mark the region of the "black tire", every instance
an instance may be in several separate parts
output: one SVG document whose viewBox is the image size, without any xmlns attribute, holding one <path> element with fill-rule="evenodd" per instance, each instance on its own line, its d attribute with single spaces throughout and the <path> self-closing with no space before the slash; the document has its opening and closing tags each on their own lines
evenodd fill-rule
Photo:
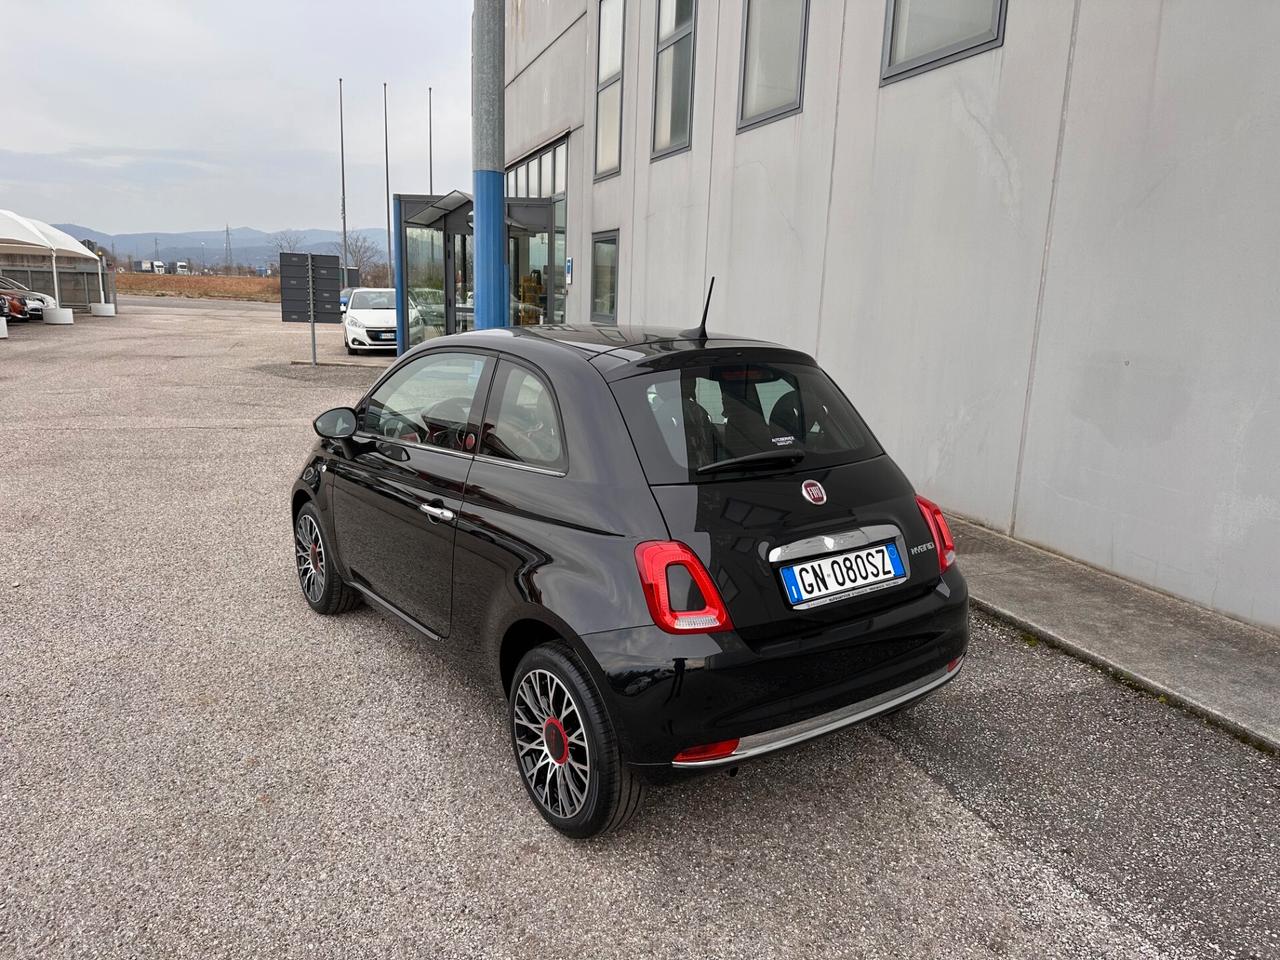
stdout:
<svg viewBox="0 0 1280 960">
<path fill-rule="evenodd" d="M 348 355 L 355 355 L 359 352 L 344 338 L 344 342 L 346 347 L 346 351 Z"/>
<path fill-rule="evenodd" d="M 321 614 L 328 615 L 344 613 L 360 603 L 360 595 L 339 577 L 331 562 L 332 551 L 319 516 L 313 504 L 308 502 L 298 511 L 294 525 L 295 562 L 301 590 L 312 609 Z"/>
<path fill-rule="evenodd" d="M 550 825 L 570 838 L 586 839 L 620 828 L 632 818 L 642 802 L 645 784 L 624 762 L 611 721 L 596 688 L 571 650 L 558 642 L 540 645 L 526 654 L 517 666 L 508 695 L 508 721 L 518 774 L 533 804 Z M 572 709 L 550 710 L 548 715 L 565 721 L 550 735 L 558 749 L 562 744 L 564 761 L 556 763 L 546 742 L 548 719 L 544 722 L 541 747 L 535 741 L 537 714 L 529 707 L 527 678 L 539 690 L 549 674 L 567 691 Z M 582 730 L 583 744 L 577 743 L 578 730 Z M 586 774 L 577 770 L 585 759 Z M 580 792 L 574 793 L 577 784 L 586 784 Z M 580 727 L 573 718 L 575 714 L 582 719 Z M 556 704 L 554 692 L 547 697 Z"/>
</svg>

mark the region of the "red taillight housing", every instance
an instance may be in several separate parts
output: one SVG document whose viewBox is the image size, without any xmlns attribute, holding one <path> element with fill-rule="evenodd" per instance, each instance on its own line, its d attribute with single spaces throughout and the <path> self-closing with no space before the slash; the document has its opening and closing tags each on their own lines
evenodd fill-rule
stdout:
<svg viewBox="0 0 1280 960">
<path fill-rule="evenodd" d="M 931 501 L 918 495 L 916 501 L 933 538 L 939 562 L 939 572 L 944 573 L 955 561 L 955 544 L 948 523 L 940 508 Z"/>
<path fill-rule="evenodd" d="M 732 629 L 730 618 L 719 592 L 702 563 L 689 547 L 677 541 L 649 541 L 637 545 L 635 556 L 645 597 L 654 623 L 664 631 L 675 634 L 717 632 Z M 668 577 L 672 567 L 684 568 L 702 597 L 703 607 L 693 610 L 678 610 L 673 600 Z"/>
</svg>

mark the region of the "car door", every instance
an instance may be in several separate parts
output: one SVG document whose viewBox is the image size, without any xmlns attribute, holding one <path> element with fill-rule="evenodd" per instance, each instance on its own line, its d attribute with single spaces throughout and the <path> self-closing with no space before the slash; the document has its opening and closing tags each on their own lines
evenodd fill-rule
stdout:
<svg viewBox="0 0 1280 960">
<path fill-rule="evenodd" d="M 532 367 L 503 356 L 498 362 L 488 392 L 475 462 L 469 475 L 466 491 L 467 519 L 458 534 L 454 570 L 455 594 L 459 599 L 453 615 L 454 638 L 459 646 L 494 638 L 484 628 L 496 609 L 510 609 L 541 600 L 541 585 L 547 566 L 559 563 L 564 570 L 567 555 L 590 565 L 591 550 L 583 545 L 593 537 L 574 530 L 592 512 L 582 484 L 565 484 L 568 461 L 559 406 L 548 379 Z M 581 577 L 583 570 L 578 566 L 569 576 Z"/>
<path fill-rule="evenodd" d="M 366 399 L 358 411 L 359 428 L 348 448 L 351 454 L 332 464 L 334 525 L 343 562 L 352 581 L 370 591 L 433 634 L 444 638 L 450 631 L 452 608 L 452 571 L 457 519 L 476 441 L 480 413 L 491 372 L 492 361 L 483 353 L 452 350 L 431 351 L 398 367 Z"/>
</svg>

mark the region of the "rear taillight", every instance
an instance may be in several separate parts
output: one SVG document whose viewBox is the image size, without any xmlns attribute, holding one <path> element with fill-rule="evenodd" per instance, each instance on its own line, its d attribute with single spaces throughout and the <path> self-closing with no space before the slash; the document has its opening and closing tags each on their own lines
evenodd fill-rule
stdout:
<svg viewBox="0 0 1280 960">
<path fill-rule="evenodd" d="M 702 563 L 689 547 L 682 543 L 673 541 L 650 541 L 639 544 L 634 551 L 645 597 L 654 623 L 668 633 L 699 633 L 725 631 L 732 628 L 728 613 L 719 592 Z M 681 605 L 673 601 L 669 580 L 671 568 L 683 568 L 696 587 L 703 606 L 692 610 L 676 609 Z"/>
<path fill-rule="evenodd" d="M 939 572 L 944 573 L 955 561 L 955 544 L 945 516 L 937 505 L 923 497 L 917 495 L 916 500 L 934 541 L 939 561 Z"/>
</svg>

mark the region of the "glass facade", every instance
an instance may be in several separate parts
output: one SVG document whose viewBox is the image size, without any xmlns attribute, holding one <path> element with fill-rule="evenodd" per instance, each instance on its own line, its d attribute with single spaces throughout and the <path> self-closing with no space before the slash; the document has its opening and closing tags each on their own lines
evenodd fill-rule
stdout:
<svg viewBox="0 0 1280 960">
<path fill-rule="evenodd" d="M 513 325 L 564 322 L 567 287 L 565 275 L 568 165 L 566 140 L 544 147 L 535 155 L 522 159 L 507 170 L 507 187 L 509 195 L 508 236 L 508 262 L 511 288 L 510 321 Z"/>
</svg>

